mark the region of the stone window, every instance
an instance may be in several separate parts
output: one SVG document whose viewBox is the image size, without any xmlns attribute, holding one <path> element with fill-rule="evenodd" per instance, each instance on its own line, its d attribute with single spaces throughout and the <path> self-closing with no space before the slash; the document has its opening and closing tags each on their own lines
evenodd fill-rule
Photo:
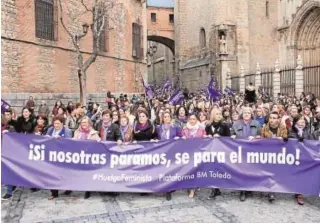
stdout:
<svg viewBox="0 0 320 224">
<path fill-rule="evenodd" d="M 269 18 L 269 1 L 266 1 L 266 17 Z"/>
<path fill-rule="evenodd" d="M 201 28 L 200 33 L 200 46 L 201 48 L 205 48 L 206 46 L 206 36 L 205 29 L 203 28 Z"/>
<path fill-rule="evenodd" d="M 151 13 L 151 22 L 156 22 L 157 20 L 157 18 L 156 13 Z"/>
<path fill-rule="evenodd" d="M 132 56 L 135 58 L 139 59 L 143 57 L 142 41 L 142 27 L 141 25 L 137 23 L 133 23 L 132 26 Z"/>
<path fill-rule="evenodd" d="M 169 14 L 169 22 L 173 24 L 174 22 L 174 14 Z"/>
<path fill-rule="evenodd" d="M 55 33 L 56 29 L 55 14 L 55 7 L 54 0 L 35 0 L 35 25 L 36 37 L 43 39 L 50 40 L 56 40 Z"/>
</svg>

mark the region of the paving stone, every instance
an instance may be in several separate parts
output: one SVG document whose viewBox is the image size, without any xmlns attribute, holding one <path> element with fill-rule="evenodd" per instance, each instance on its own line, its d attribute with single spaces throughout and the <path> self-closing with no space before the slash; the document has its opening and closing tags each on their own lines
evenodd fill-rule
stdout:
<svg viewBox="0 0 320 224">
<path fill-rule="evenodd" d="M 153 194 L 146 197 L 142 197 L 138 194 L 122 194 L 118 197 L 101 196 L 100 194 L 94 194 L 87 200 L 83 199 L 84 192 L 73 192 L 70 197 L 62 196 L 52 201 L 48 201 L 49 191 L 44 190 L 39 192 L 31 193 L 29 189 L 19 189 L 15 193 L 14 201 L 2 202 L 2 214 L 1 218 L 3 222 L 55 222 L 59 223 L 66 222 L 72 223 L 83 222 L 87 223 L 138 222 L 204 222 L 206 223 L 221 222 L 314 222 L 319 223 L 320 219 L 319 209 L 320 199 L 316 197 L 306 197 L 306 202 L 304 206 L 298 206 L 291 195 L 285 194 L 277 194 L 275 203 L 271 204 L 269 203 L 265 194 L 255 193 L 244 202 L 240 202 L 238 196 L 238 192 L 227 191 L 220 197 L 215 200 L 210 200 L 206 199 L 211 189 L 202 189 L 194 199 L 189 199 L 184 191 L 176 191 L 172 200 L 168 201 L 160 194 Z M 5 188 L 2 188 L 2 196 L 5 192 Z"/>
</svg>

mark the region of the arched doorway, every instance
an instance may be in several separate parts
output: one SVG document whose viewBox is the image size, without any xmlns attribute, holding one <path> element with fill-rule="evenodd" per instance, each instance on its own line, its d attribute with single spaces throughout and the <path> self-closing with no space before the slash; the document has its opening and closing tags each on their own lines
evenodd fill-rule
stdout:
<svg viewBox="0 0 320 224">
<path fill-rule="evenodd" d="M 296 14 L 291 27 L 291 40 L 293 44 L 294 55 L 296 59 L 300 54 L 303 61 L 303 87 L 304 92 L 310 92 L 314 94 L 319 97 L 320 95 L 320 1 L 309 0 L 311 1 L 305 1 Z"/>
<path fill-rule="evenodd" d="M 292 40 L 294 41 L 295 57 L 296 59 L 298 55 L 301 55 L 303 60 L 303 65 L 318 65 L 320 61 L 320 1 L 308 1 L 303 5 L 302 5 L 299 11 L 298 11 L 292 24 Z"/>
</svg>

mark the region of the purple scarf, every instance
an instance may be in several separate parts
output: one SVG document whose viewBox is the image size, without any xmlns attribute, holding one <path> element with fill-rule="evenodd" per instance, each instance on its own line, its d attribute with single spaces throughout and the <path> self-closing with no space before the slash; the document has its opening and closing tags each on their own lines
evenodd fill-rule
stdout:
<svg viewBox="0 0 320 224">
<path fill-rule="evenodd" d="M 134 130 L 136 132 L 138 132 L 146 130 L 148 127 L 149 129 L 149 123 L 148 122 L 145 124 L 141 124 L 140 122 L 136 122 Z"/>
<path fill-rule="evenodd" d="M 105 141 L 108 133 L 108 131 L 112 123 L 110 120 L 109 122 L 105 123 L 106 122 L 102 122 L 103 134 L 103 138 Z"/>
<path fill-rule="evenodd" d="M 121 136 L 122 134 L 122 140 L 125 141 L 125 135 L 128 130 L 129 126 L 130 125 L 125 125 L 127 126 L 120 126 Z"/>
<path fill-rule="evenodd" d="M 79 130 L 80 138 L 78 139 L 83 140 L 87 140 L 89 136 L 90 132 L 90 129 L 86 130 L 84 130 L 80 128 Z"/>
</svg>

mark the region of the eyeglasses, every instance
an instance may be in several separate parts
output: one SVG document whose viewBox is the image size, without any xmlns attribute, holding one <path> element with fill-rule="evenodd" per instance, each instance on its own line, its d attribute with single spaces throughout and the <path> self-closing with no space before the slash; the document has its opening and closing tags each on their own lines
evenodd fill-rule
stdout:
<svg viewBox="0 0 320 224">
<path fill-rule="evenodd" d="M 279 119 L 276 117 L 271 117 L 268 119 Z"/>
</svg>

